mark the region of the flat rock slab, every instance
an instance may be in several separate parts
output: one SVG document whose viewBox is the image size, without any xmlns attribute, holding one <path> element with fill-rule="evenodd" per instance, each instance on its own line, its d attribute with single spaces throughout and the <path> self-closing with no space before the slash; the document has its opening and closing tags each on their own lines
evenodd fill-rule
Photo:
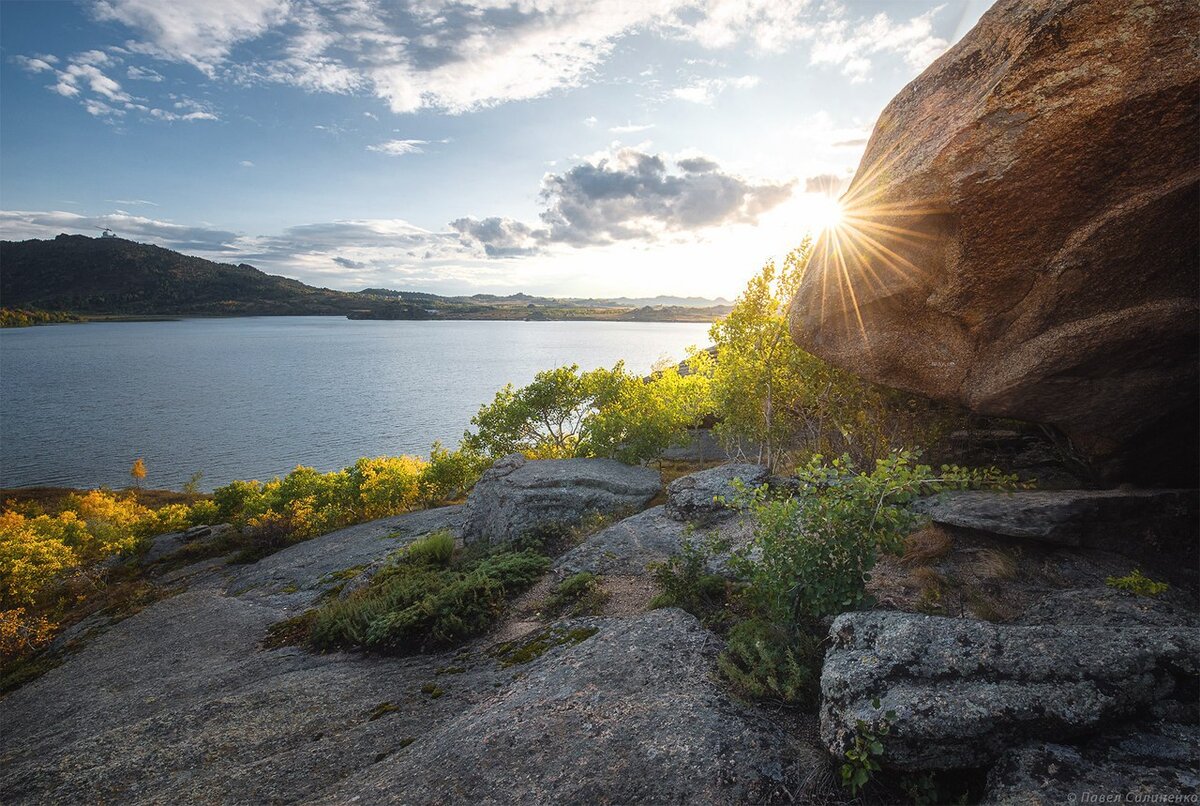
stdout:
<svg viewBox="0 0 1200 806">
<path fill-rule="evenodd" d="M 442 685 L 447 695 L 435 700 L 420 691 L 424 683 L 443 680 L 436 671 L 452 662 L 449 657 L 379 658 L 340 653 L 318 656 L 293 647 L 267 651 L 260 646 L 270 626 L 309 607 L 324 588 L 326 575 L 339 566 L 390 553 L 425 530 L 446 527 L 458 508 L 446 508 L 360 525 L 294 546 L 234 572 L 232 583 L 217 566 L 195 576 L 189 591 L 158 603 L 92 637 L 62 665 L 0 700 L 0 802 L 7 804 L 98 803 L 296 802 L 321 792 L 341 778 L 402 747 L 407 740 L 466 707 L 468 700 L 508 676 L 489 661 Z M 381 718 L 370 718 L 384 702 L 396 707 Z M 276 590 L 285 580 L 299 587 L 293 594 Z M 237 596 L 230 591 L 259 583 Z"/>
<path fill-rule="evenodd" d="M 1146 731 L 1124 731 L 1103 736 L 1077 747 L 1048 742 L 1032 744 L 1006 753 L 988 774 L 985 804 L 1028 804 L 1032 806 L 1058 806 L 1075 803 L 1193 803 L 1200 793 L 1200 732 L 1196 726 L 1166 722 Z"/>
<path fill-rule="evenodd" d="M 650 564 L 663 562 L 679 554 L 685 541 L 689 540 L 703 544 L 710 539 L 720 540 L 727 548 L 709 557 L 709 572 L 728 576 L 732 574 L 729 565 L 730 552 L 745 545 L 752 537 L 752 525 L 742 517 L 725 518 L 700 530 L 669 516 L 664 506 L 657 506 L 622 520 L 592 535 L 557 559 L 551 568 L 561 576 L 582 572 L 604 575 L 633 576 L 647 576 Z"/>
<path fill-rule="evenodd" d="M 507 690 L 469 710 L 417 741 L 407 752 L 374 765 L 335 788 L 322 803 L 471 803 L 475 804 L 714 803 L 762 802 L 780 796 L 793 781 L 797 758 L 807 758 L 806 771 L 822 761 L 810 751 L 806 757 L 786 730 L 735 701 L 713 680 L 714 662 L 721 643 L 691 616 L 677 609 L 656 610 L 630 620 L 608 620 L 597 633 L 549 661 L 539 663 Z"/>
<path fill-rule="evenodd" d="M 1197 492 L 1193 490 L 1065 490 L 1003 492 L 969 491 L 944 493 L 918 502 L 914 508 L 927 514 L 936 523 L 1065 546 L 1113 549 L 1129 548 L 1139 540 L 1174 544 L 1186 533 L 1189 540 L 1194 539 L 1197 508 Z"/>
<path fill-rule="evenodd" d="M 894 711 L 897 719 L 884 743 L 884 763 L 902 770 L 944 769 L 982 766 L 1008 749 L 1037 740 L 1060 741 L 1094 732 L 1111 722 L 1149 713 L 1161 701 L 1195 697 L 1200 657 L 1200 632 L 1193 625 L 1155 628 L 1135 623 L 1127 625 L 1006 625 L 970 620 L 876 611 L 843 614 L 836 619 L 830 631 L 831 646 L 822 671 L 821 735 L 831 752 L 839 756 L 851 745 L 858 721 L 877 726 L 888 711 Z"/>
<path fill-rule="evenodd" d="M 666 513 L 677 520 L 707 525 L 735 513 L 737 508 L 733 501 L 738 493 L 737 483 L 741 484 L 744 490 L 751 491 L 767 481 L 770 471 L 764 466 L 753 464 L 728 464 L 684 476 L 671 482 L 667 489 Z"/>
<path fill-rule="evenodd" d="M 251 565 L 237 566 L 229 580 L 229 590 L 236 594 L 252 592 L 256 595 L 303 591 L 310 595 L 322 593 L 346 581 L 348 569 L 364 567 L 383 558 L 405 544 L 423 535 L 442 530 L 456 531 L 461 526 L 463 509 L 461 505 L 419 511 L 363 523 L 303 542 L 267 557 Z"/>
<path fill-rule="evenodd" d="M 590 536 L 582 543 L 559 557 L 552 568 L 563 575 L 585 572 L 596 574 L 629 575 L 645 575 L 650 563 L 661 562 L 678 553 L 687 529 L 686 525 L 668 516 L 663 506 L 657 506 L 622 520 Z"/>
<path fill-rule="evenodd" d="M 463 540 L 468 543 L 479 541 L 494 544 L 515 540 L 529 535 L 576 525 L 590 514 L 611 515 L 635 511 L 645 506 L 661 490 L 661 475 L 650 468 L 626 465 L 610 459 L 526 460 L 517 454 L 497 461 L 479 480 L 468 497 L 462 529 Z"/>
</svg>

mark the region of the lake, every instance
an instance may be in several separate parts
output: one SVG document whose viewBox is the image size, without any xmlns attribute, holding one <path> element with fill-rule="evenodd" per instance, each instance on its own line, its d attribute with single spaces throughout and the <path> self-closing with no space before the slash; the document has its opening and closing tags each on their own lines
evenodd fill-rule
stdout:
<svg viewBox="0 0 1200 806">
<path fill-rule="evenodd" d="M 266 480 L 303 463 L 325 471 L 341 468 L 361 456 L 426 454 L 434 439 L 454 447 L 479 407 L 507 383 L 525 384 L 540 370 L 575 362 L 587 370 L 624 360 L 630 369 L 643 373 L 662 357 L 681 360 L 688 345 L 707 345 L 707 325 L 687 323 L 408 321 L 353 321 L 338 317 L 195 318 L 168 322 L 110 322 L 0 330 L 0 486 L 127 486 L 131 461 L 142 456 L 148 469 L 145 487 L 178 488 L 195 472 L 204 473 L 200 487 L 208 490 L 237 478 Z"/>
</svg>

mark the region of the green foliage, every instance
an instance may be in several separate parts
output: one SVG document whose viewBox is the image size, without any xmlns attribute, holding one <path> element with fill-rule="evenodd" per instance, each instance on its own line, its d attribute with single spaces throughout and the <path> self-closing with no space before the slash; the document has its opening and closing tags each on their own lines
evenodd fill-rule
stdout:
<svg viewBox="0 0 1200 806">
<path fill-rule="evenodd" d="M 745 595 L 755 615 L 777 624 L 810 623 L 820 618 L 860 607 L 865 603 L 865 584 L 880 552 L 902 553 L 904 537 L 923 520 L 908 507 L 916 497 L 950 489 L 1011 488 L 1017 480 L 994 469 L 972 470 L 945 465 L 938 471 L 916 462 L 916 455 L 903 450 L 878 461 L 872 473 L 855 471 L 848 456 L 829 462 L 818 456 L 798 471 L 799 489 L 791 498 L 772 498 L 763 488 L 748 495 L 746 503 L 756 524 L 752 550 L 741 551 L 733 564 L 748 582 Z"/>
<path fill-rule="evenodd" d="M 340 471 L 321 473 L 312 468 L 300 466 L 286 476 L 265 483 L 256 481 L 234 481 L 213 491 L 214 517 L 268 537 L 273 535 L 282 540 L 282 545 L 367 520 L 398 514 L 461 496 L 483 470 L 486 462 L 469 450 L 449 451 L 435 443 L 428 462 L 412 456 L 362 458 Z"/>
<path fill-rule="evenodd" d="M 896 722 L 896 715 L 894 711 L 889 710 L 872 725 L 863 720 L 856 720 L 856 728 L 851 747 L 844 752 L 845 761 L 838 771 L 843 784 L 854 796 L 870 781 L 874 773 L 881 769 L 877 759 L 883 755 L 884 750 L 882 741 L 890 732 L 891 726 Z M 877 711 L 880 707 L 880 703 L 877 698 L 872 704 Z"/>
<path fill-rule="evenodd" d="M 406 557 L 411 563 L 433 566 L 444 566 L 448 565 L 455 551 L 456 543 L 454 535 L 448 530 L 439 530 L 423 537 L 412 543 L 406 548 Z"/>
<path fill-rule="evenodd" d="M 59 311 L 49 311 L 33 309 L 18 309 L 0 308 L 0 328 L 25 327 L 42 324 L 59 323 L 75 323 L 84 321 L 81 317 L 70 313 Z"/>
<path fill-rule="evenodd" d="M 318 649 L 350 648 L 355 647 L 381 651 L 409 653 L 453 644 L 485 631 L 504 608 L 507 597 L 531 586 L 548 568 L 548 559 L 534 552 L 505 550 L 476 559 L 465 559 L 445 564 L 437 547 L 444 546 L 444 538 L 432 536 L 428 548 L 401 550 L 394 562 L 375 576 L 370 586 L 343 599 L 330 599 L 316 609 L 309 632 L 309 642 Z"/>
<path fill-rule="evenodd" d="M 587 572 L 580 572 L 565 578 L 555 586 L 554 590 L 544 603 L 543 612 L 548 615 L 562 615 L 568 617 L 598 614 L 608 596 L 600 586 L 598 578 L 594 574 Z"/>
<path fill-rule="evenodd" d="M 1159 595 L 1170 589 L 1169 583 L 1156 581 L 1144 575 L 1140 569 L 1134 569 L 1131 573 L 1121 577 L 1109 577 L 1105 580 L 1107 586 L 1115 589 L 1127 591 L 1139 596 L 1152 597 Z"/>
<path fill-rule="evenodd" d="M 598 369 L 583 373 L 575 365 L 539 372 L 529 385 L 516 389 L 510 385 L 501 390 L 491 404 L 483 406 L 472 420 L 475 431 L 464 434 L 463 448 L 495 458 L 517 452 L 531 458 L 562 458 L 582 456 L 612 457 L 630 463 L 658 456 L 667 447 L 686 440 L 686 431 L 710 410 L 707 376 L 698 372 L 683 377 L 676 368 L 665 369 L 646 380 L 628 372 L 620 362 L 611 369 Z M 704 356 L 692 359 L 703 363 Z"/>
<path fill-rule="evenodd" d="M 651 601 L 651 608 L 678 607 L 696 616 L 707 623 L 711 623 L 723 617 L 724 606 L 728 596 L 729 584 L 724 577 L 709 572 L 708 565 L 710 555 L 725 547 L 714 541 L 702 541 L 686 537 L 681 543 L 680 552 L 664 561 L 650 565 L 651 575 L 660 591 Z"/>
<path fill-rule="evenodd" d="M 892 450 L 904 445 L 931 444 L 963 418 L 943 407 L 870 384 L 829 365 L 800 348 L 790 336 L 786 309 L 798 288 L 812 251 L 812 238 L 805 238 L 801 245 L 786 256 L 781 267 L 770 261 L 749 282 L 728 316 L 711 326 L 710 337 L 716 348 L 716 359 L 711 368 L 711 395 L 719 422 L 715 431 L 730 450 L 776 469 L 789 457 L 805 461 L 814 454 L 849 454 L 859 466 L 868 467 Z"/>
<path fill-rule="evenodd" d="M 726 648 L 718 658 L 718 667 L 739 693 L 749 698 L 777 700 L 790 705 L 814 706 L 819 694 L 819 674 L 824 652 L 821 640 L 805 629 L 790 629 L 758 619 L 749 619 L 734 626 L 726 638 Z"/>
</svg>

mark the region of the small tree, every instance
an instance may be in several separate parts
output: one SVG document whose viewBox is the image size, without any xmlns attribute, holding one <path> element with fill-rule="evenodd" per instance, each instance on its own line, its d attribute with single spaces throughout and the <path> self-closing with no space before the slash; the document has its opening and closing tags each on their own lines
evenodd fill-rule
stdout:
<svg viewBox="0 0 1200 806">
<path fill-rule="evenodd" d="M 134 482 L 134 486 L 140 489 L 140 483 L 146 476 L 146 469 L 145 464 L 142 458 L 136 458 L 130 470 L 130 474 Z"/>
<path fill-rule="evenodd" d="M 790 337 L 786 314 L 787 305 L 798 287 L 812 250 L 812 239 L 806 236 L 801 245 L 786 256 L 780 268 L 771 260 L 753 277 L 727 317 L 711 326 L 710 337 L 717 348 L 712 391 L 715 405 L 723 420 L 717 431 L 728 446 L 773 468 L 778 462 L 798 424 L 788 413 L 789 404 L 803 393 L 805 365 L 816 360 L 796 346 Z"/>
</svg>

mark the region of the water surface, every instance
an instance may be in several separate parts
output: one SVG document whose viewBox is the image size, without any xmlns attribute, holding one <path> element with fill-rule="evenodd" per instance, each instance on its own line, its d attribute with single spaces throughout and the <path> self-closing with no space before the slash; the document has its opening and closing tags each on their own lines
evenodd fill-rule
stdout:
<svg viewBox="0 0 1200 806">
<path fill-rule="evenodd" d="M 449 322 L 353 321 L 338 317 L 256 317 L 44 326 L 0 331 L 0 486 L 126 486 L 133 458 L 144 457 L 148 471 L 146 486 L 176 489 L 195 472 L 202 472 L 205 490 L 237 478 L 266 479 L 304 463 L 325 470 L 340 468 L 365 455 L 425 454 L 434 439 L 456 446 L 472 415 L 506 383 L 526 384 L 538 370 L 575 362 L 587 370 L 622 360 L 639 373 L 664 356 L 681 359 L 687 346 L 707 344 L 707 324 L 582 322 Z"/>
</svg>

